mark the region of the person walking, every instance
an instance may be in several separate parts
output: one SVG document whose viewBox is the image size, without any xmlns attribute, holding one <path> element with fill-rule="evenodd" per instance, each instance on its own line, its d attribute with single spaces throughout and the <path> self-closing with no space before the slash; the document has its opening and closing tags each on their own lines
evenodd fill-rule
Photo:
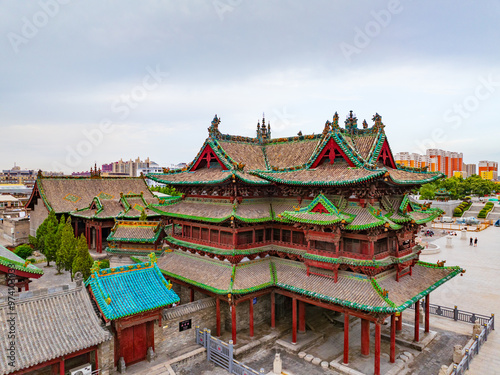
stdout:
<svg viewBox="0 0 500 375">
<path fill-rule="evenodd" d="M 474 238 L 470 237 L 470 246 L 473 246 L 473 239 Z"/>
<path fill-rule="evenodd" d="M 474 240 L 474 247 L 477 247 L 477 243 L 478 241 L 477 236 Z"/>
</svg>

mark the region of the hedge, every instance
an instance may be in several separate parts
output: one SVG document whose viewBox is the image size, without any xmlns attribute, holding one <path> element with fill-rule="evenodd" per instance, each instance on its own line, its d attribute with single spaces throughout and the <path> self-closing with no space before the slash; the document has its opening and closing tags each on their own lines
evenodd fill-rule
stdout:
<svg viewBox="0 0 500 375">
<path fill-rule="evenodd" d="M 489 212 L 493 209 L 494 205 L 492 202 L 487 202 L 481 211 L 479 212 L 478 217 L 478 218 L 485 219 Z"/>
<path fill-rule="evenodd" d="M 472 202 L 469 202 L 465 201 L 461 203 L 454 209 L 453 216 L 456 217 L 462 217 L 463 213 L 469 209 L 472 204 Z"/>
</svg>

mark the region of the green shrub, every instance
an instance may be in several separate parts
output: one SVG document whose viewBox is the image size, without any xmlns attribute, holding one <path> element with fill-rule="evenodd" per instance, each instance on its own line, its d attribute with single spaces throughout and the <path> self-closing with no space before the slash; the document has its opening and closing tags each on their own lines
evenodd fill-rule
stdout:
<svg viewBox="0 0 500 375">
<path fill-rule="evenodd" d="M 26 259 L 32 255 L 33 254 L 33 250 L 30 245 L 24 244 L 16 247 L 14 253 L 20 257 L 24 259 Z"/>
<path fill-rule="evenodd" d="M 470 208 L 470 207 L 472 203 L 464 201 L 465 202 L 460 203 L 454 210 L 453 216 L 456 217 L 462 217 L 463 213 Z"/>
<path fill-rule="evenodd" d="M 110 268 L 110 263 L 109 259 L 104 259 L 99 261 L 100 265 L 99 263 L 99 268 L 102 269 Z"/>
<path fill-rule="evenodd" d="M 36 259 L 34 258 L 29 258 L 26 260 L 32 264 L 35 264 L 36 263 Z"/>
</svg>

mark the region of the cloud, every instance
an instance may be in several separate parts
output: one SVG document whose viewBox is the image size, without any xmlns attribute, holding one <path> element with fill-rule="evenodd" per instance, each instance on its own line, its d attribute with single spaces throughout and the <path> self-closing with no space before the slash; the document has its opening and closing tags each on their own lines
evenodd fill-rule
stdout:
<svg viewBox="0 0 500 375">
<path fill-rule="evenodd" d="M 391 15 L 390 19 L 360 52 L 347 61 L 340 48 L 341 43 L 353 43 L 358 29 L 363 30 L 390 6 L 388 1 L 333 2 L 324 0 L 312 2 L 286 1 L 257 1 L 225 2 L 233 7 L 221 17 L 211 1 L 161 2 L 150 0 L 137 3 L 117 3 L 71 1 L 59 9 L 38 32 L 15 52 L 8 38 L 9 32 L 22 35 L 23 25 L 43 9 L 40 4 L 54 3 L 58 0 L 28 3 L 12 1 L 5 2 L 0 19 L 0 47 L 2 51 L 0 62 L 0 132 L 9 140 L 2 149 L 2 163 L 7 168 L 16 160 L 25 167 L 50 169 L 53 161 L 66 158 L 65 146 L 76 146 L 83 136 L 82 129 L 96 129 L 104 118 L 116 125 L 104 144 L 97 147 L 74 169 L 86 169 L 95 161 L 99 164 L 123 158 L 149 156 L 164 163 L 188 161 L 194 157 L 207 134 L 206 130 L 215 112 L 222 117 L 221 131 L 253 137 L 256 124 L 264 112 L 271 121 L 274 136 L 319 132 L 336 110 L 342 119 L 352 108 L 360 118 L 370 120 L 375 111 L 382 114 L 393 152 L 413 150 L 416 140 L 425 140 L 438 126 L 446 130 L 447 140 L 440 143 L 443 147 L 464 148 L 466 162 L 487 158 L 485 152 L 496 152 L 490 140 L 466 147 L 478 124 L 484 134 L 496 134 L 496 92 L 465 120 L 461 129 L 449 130 L 443 118 L 444 113 L 473 92 L 480 77 L 495 72 L 500 55 L 496 46 L 500 29 L 492 27 L 500 10 L 499 3 L 456 2 L 449 0 L 416 2 L 400 0 L 402 11 Z M 158 66 L 169 76 L 123 119 L 113 109 L 113 103 L 141 83 L 149 67 Z"/>
</svg>

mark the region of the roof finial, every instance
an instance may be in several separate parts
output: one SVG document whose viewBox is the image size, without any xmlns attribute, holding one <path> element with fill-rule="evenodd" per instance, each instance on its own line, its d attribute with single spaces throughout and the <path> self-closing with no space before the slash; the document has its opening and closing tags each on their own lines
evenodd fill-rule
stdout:
<svg viewBox="0 0 500 375">
<path fill-rule="evenodd" d="M 337 112 L 336 111 L 333 117 L 332 129 L 335 128 L 339 128 L 338 122 L 339 118 L 339 116 Z"/>
<path fill-rule="evenodd" d="M 220 130 L 219 132 L 218 126 L 221 121 L 221 120 L 216 113 L 211 123 L 211 125 L 208 129 L 210 138 L 211 137 L 216 138 L 220 135 Z"/>
</svg>

